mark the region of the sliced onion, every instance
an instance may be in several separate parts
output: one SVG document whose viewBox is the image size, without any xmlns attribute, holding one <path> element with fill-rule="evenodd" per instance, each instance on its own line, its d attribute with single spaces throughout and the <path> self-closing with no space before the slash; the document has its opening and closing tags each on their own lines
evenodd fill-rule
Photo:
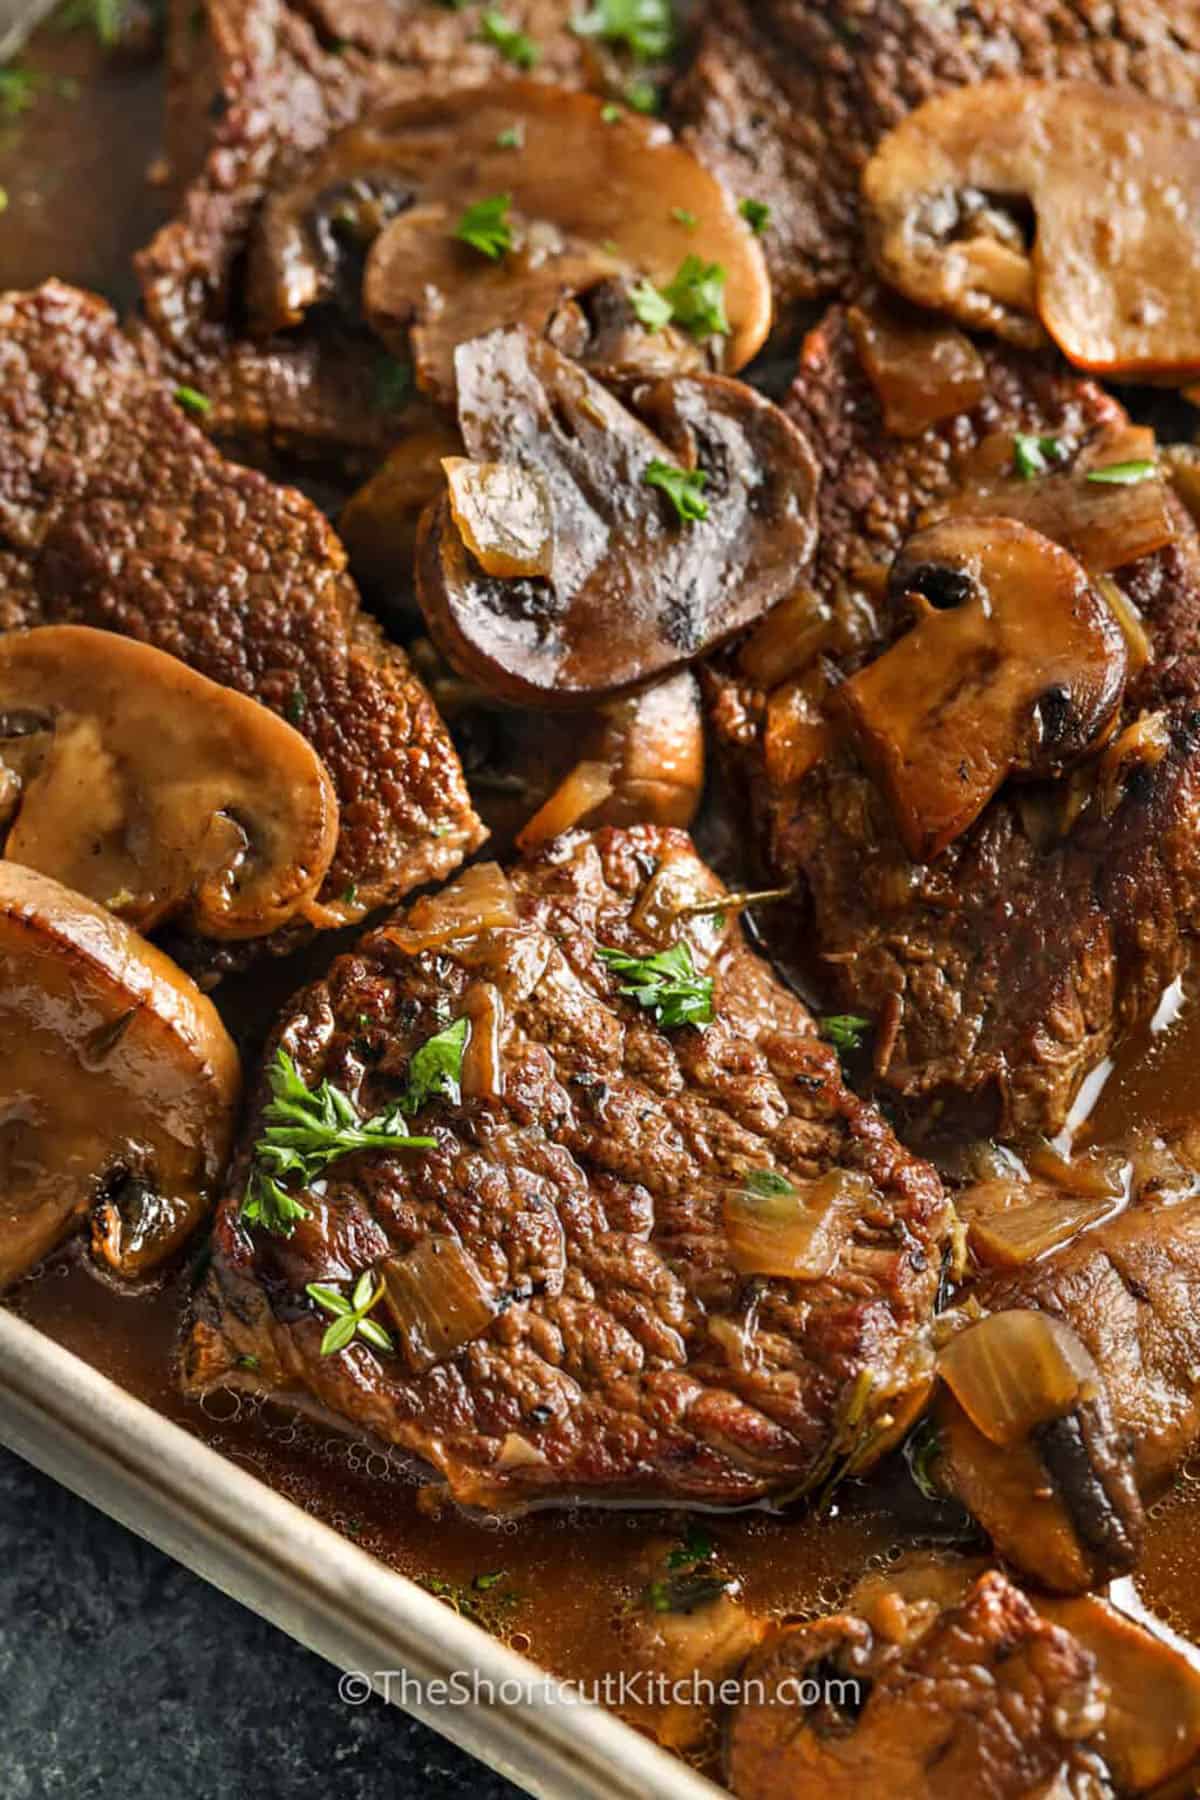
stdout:
<svg viewBox="0 0 1200 1800">
<path fill-rule="evenodd" d="M 848 316 L 859 359 L 879 399 L 887 432 L 898 437 L 918 437 L 928 426 L 973 408 L 986 392 L 986 372 L 980 352 L 963 333 L 951 326 L 905 321 L 892 313 L 851 307 Z"/>
<path fill-rule="evenodd" d="M 535 850 L 555 837 L 573 828 L 595 811 L 613 793 L 614 781 L 613 770 L 603 762 L 585 760 L 575 765 L 543 805 L 524 826 L 517 837 L 518 848 L 526 852 Z"/>
<path fill-rule="evenodd" d="M 539 476 L 514 464 L 499 462 L 473 462 L 467 458 L 449 457 L 441 463 L 447 479 L 451 512 L 466 548 L 488 575 L 504 579 L 547 576 L 552 568 L 554 543 L 552 506 L 549 493 Z"/>
<path fill-rule="evenodd" d="M 498 988 L 492 982 L 477 980 L 469 985 L 463 997 L 463 1011 L 470 1021 L 470 1029 L 462 1060 L 460 1086 L 464 1097 L 497 1101 L 504 1093 L 503 1030 L 505 1014 L 503 1000 Z"/>
<path fill-rule="evenodd" d="M 497 863 L 468 866 L 453 883 L 435 895 L 416 901 L 402 921 L 385 927 L 387 937 L 401 949 L 411 955 L 442 946 L 458 938 L 487 929 L 515 925 L 518 917 L 515 893 L 507 876 Z"/>
<path fill-rule="evenodd" d="M 711 916 L 697 917 L 698 910 L 711 905 L 716 912 L 724 896 L 723 889 L 714 875 L 692 855 L 665 858 L 640 892 L 628 919 L 632 929 L 666 949 L 679 939 L 681 925 L 694 927 L 686 932 L 693 948 L 707 955 L 713 944 Z"/>
<path fill-rule="evenodd" d="M 991 1442 L 1006 1446 L 1022 1441 L 1034 1428 L 1067 1414 L 1081 1399 L 1100 1391 L 1100 1377 L 1092 1357 L 1075 1333 L 1059 1320 L 1039 1311 L 1017 1309 L 996 1313 L 956 1335 L 938 1354 L 938 1371 L 974 1424 Z"/>
<path fill-rule="evenodd" d="M 1169 728 L 1165 713 L 1154 713 L 1142 716 L 1112 740 L 1105 750 L 1099 765 L 1097 788 L 1098 801 L 1102 818 L 1110 819 L 1122 802 L 1128 777 L 1138 766 L 1152 768 L 1162 761 L 1170 749 Z"/>
<path fill-rule="evenodd" d="M 769 697 L 764 738 L 764 752 L 768 777 L 774 787 L 798 784 L 824 757 L 833 744 L 833 732 L 825 717 L 822 704 L 827 684 L 806 677 L 777 688 Z"/>
<path fill-rule="evenodd" d="M 1094 438 L 1068 467 L 1026 481 L 1013 464 L 1013 438 L 1009 433 L 995 434 L 983 441 L 962 469 L 963 488 L 931 511 L 930 519 L 951 514 L 1002 516 L 1019 520 L 1069 550 L 1093 576 L 1125 566 L 1171 542 L 1176 534 L 1165 481 L 1155 478 L 1120 487 L 1088 481 L 1088 470 L 1114 462 L 1154 459 L 1154 434 L 1141 428 L 1124 428 Z"/>
<path fill-rule="evenodd" d="M 504 1439 L 497 1457 L 496 1467 L 507 1472 L 516 1468 L 547 1464 L 548 1460 L 544 1453 L 520 1434 L 509 1432 Z"/>
<path fill-rule="evenodd" d="M 1102 575 L 1097 577 L 1095 584 L 1099 592 L 1103 594 L 1121 627 L 1129 651 L 1130 679 L 1147 666 L 1153 657 L 1153 648 L 1138 608 L 1111 577 Z"/>
<path fill-rule="evenodd" d="M 723 1220 L 730 1259 L 740 1274 L 784 1277 L 802 1280 L 820 1279 L 835 1267 L 853 1222 L 871 1202 L 875 1189 L 867 1176 L 851 1171 L 836 1170 L 816 1181 L 794 1185 L 792 1193 L 757 1193 L 746 1187 L 727 1190 L 723 1203 Z"/>
<path fill-rule="evenodd" d="M 474 1258 L 457 1237 L 431 1234 L 423 1238 L 404 1258 L 388 1258 L 380 1267 L 385 1304 L 396 1326 L 399 1352 L 415 1375 L 426 1372 L 486 1331 L 499 1309 L 494 1293 Z"/>
<path fill-rule="evenodd" d="M 969 1245 L 978 1260 L 989 1267 L 1019 1267 L 1057 1248 L 1083 1230 L 1099 1222 L 1113 1212 L 1113 1200 L 1067 1193 L 1045 1182 L 1030 1183 L 1010 1178 L 997 1178 L 979 1182 L 956 1196 L 956 1209 L 967 1228 Z"/>
<path fill-rule="evenodd" d="M 739 660 L 741 671 L 758 686 L 768 690 L 807 667 L 831 640 L 833 621 L 831 609 L 810 587 L 802 583 L 774 607 L 750 635 L 741 649 Z"/>
</svg>

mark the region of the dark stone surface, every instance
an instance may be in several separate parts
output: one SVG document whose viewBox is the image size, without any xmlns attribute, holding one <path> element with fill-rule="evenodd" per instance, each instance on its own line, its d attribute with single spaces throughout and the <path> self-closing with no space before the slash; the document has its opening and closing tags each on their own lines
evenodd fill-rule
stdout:
<svg viewBox="0 0 1200 1800">
<path fill-rule="evenodd" d="M 336 1670 L 10 1454 L 0 1448 L 0 1800 L 309 1800 L 382 1800 L 411 1795 L 433 1800 L 470 1793 L 473 1800 L 516 1800 L 517 1791 L 407 1716 L 375 1699 L 354 1707 L 338 1699 Z"/>
</svg>

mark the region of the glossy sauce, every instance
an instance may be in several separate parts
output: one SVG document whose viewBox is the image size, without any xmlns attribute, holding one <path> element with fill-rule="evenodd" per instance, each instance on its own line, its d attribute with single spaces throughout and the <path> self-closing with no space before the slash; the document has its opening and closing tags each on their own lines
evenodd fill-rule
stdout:
<svg viewBox="0 0 1200 1800">
<path fill-rule="evenodd" d="M 592 1680 L 629 1662 L 621 1618 L 648 1579 L 648 1565 L 685 1531 L 681 1515 L 631 1511 L 543 1512 L 518 1520 L 476 1520 L 421 1505 L 412 1472 L 396 1453 L 229 1393 L 189 1402 L 176 1391 L 176 1354 L 190 1278 L 185 1268 L 153 1291 L 123 1292 L 95 1274 L 76 1243 L 25 1281 L 9 1300 L 24 1317 L 113 1380 L 405 1574 L 450 1590 L 493 1630 L 561 1676 Z M 143 181 L 160 134 L 160 80 L 154 67 L 103 61 L 86 37 L 43 33 L 28 60 L 47 78 L 33 111 L 0 133 L 0 180 L 9 198 L 0 222 L 0 284 L 30 286 L 53 272 L 127 302 L 134 290 L 127 259 L 162 215 L 161 197 Z M 946 1520 L 922 1504 L 897 1461 L 868 1485 L 848 1484 L 826 1515 L 784 1519 L 757 1512 L 704 1518 L 722 1570 L 741 1578 L 748 1607 L 765 1613 L 811 1615 L 835 1608 L 860 1574 L 948 1531 Z M 1183 1125 L 1196 1109 L 1200 1063 L 1200 1001 L 1183 1005 L 1170 1028 L 1131 1043 L 1118 1058 L 1076 1141 L 1116 1142 L 1132 1129 Z M 1152 1511 L 1149 1538 L 1137 1585 L 1144 1601 L 1183 1634 L 1200 1639 L 1200 1589 L 1193 1550 L 1200 1527 L 1200 1451 Z M 225 984 L 215 997 L 237 1039 L 251 1056 L 271 1013 L 344 944 L 328 938 L 305 954 Z M 501 1570 L 505 1576 L 480 1592 L 471 1582 Z M 64 79 L 81 85 L 73 101 L 58 91 Z"/>
</svg>

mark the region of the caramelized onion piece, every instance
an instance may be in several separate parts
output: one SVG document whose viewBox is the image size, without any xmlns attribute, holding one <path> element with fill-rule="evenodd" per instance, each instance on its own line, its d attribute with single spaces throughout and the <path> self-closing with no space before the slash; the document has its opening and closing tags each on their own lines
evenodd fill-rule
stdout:
<svg viewBox="0 0 1200 1800">
<path fill-rule="evenodd" d="M 475 462 L 457 456 L 443 461 L 450 510 L 464 545 L 487 574 L 502 578 L 548 575 L 553 565 L 554 529 L 549 495 L 537 472 L 504 462 Z"/>
<path fill-rule="evenodd" d="M 239 939 L 271 933 L 312 905 L 333 857 L 339 812 L 330 777 L 309 742 L 266 707 L 193 671 L 172 655 L 118 634 L 79 626 L 46 626 L 0 638 L 0 761 L 20 783 L 19 802 L 11 808 L 4 854 L 100 902 L 145 932 L 178 916 L 207 937 Z"/>
<path fill-rule="evenodd" d="M 1073 1331 L 1058 1319 L 1037 1311 L 1016 1309 L 993 1314 L 956 1335 L 938 1355 L 938 1371 L 976 1428 L 993 1443 L 1003 1446 L 1014 1445 L 1040 1426 L 1062 1417 L 1101 1388 L 1093 1357 Z"/>
<path fill-rule="evenodd" d="M 918 437 L 932 424 L 972 409 L 985 394 L 986 376 L 982 356 L 968 338 L 955 328 L 918 319 L 901 319 L 895 312 L 880 305 L 869 308 L 851 307 L 847 314 L 860 361 L 878 395 L 887 434 L 903 438 Z"/>
<path fill-rule="evenodd" d="M 791 1191 L 766 1192 L 767 1182 L 757 1192 L 752 1185 L 729 1190 L 723 1201 L 723 1219 L 730 1261 L 741 1274 L 785 1277 L 800 1280 L 817 1280 L 835 1268 L 854 1220 L 870 1203 L 874 1190 L 868 1177 L 851 1171 L 836 1170 L 814 1181 L 796 1184 L 778 1177 Z"/>
<path fill-rule="evenodd" d="M 862 188 L 869 242 L 878 269 L 900 293 L 968 324 L 992 328 L 1016 343 L 1035 346 L 1046 332 L 1073 363 L 1099 373 L 1184 380 L 1200 368 L 1200 319 L 1194 299 L 1200 280 L 1200 122 L 1196 114 L 1128 89 L 1066 81 L 997 80 L 954 89 L 918 106 L 884 139 L 864 172 Z M 1035 241 L 1027 248 L 1015 209 L 1029 203 L 1035 216 Z"/>
<path fill-rule="evenodd" d="M 488 863 L 469 866 L 448 886 L 415 902 L 401 919 L 392 921 L 384 928 L 388 938 L 407 954 L 415 955 L 487 929 L 514 925 L 517 921 L 516 897 L 510 881 L 498 864 Z"/>
<path fill-rule="evenodd" d="M 461 1092 L 464 1097 L 494 1101 L 502 1097 L 504 1090 L 503 1034 L 505 1016 L 503 999 L 499 989 L 491 982 L 479 980 L 469 984 L 463 998 L 463 1012 L 470 1022 L 469 1034 L 462 1058 L 461 1075 Z"/>
<path fill-rule="evenodd" d="M 1100 1198 L 1068 1193 L 1048 1182 L 1025 1182 L 1012 1178 L 998 1178 L 977 1183 L 956 1196 L 956 1211 L 967 1228 L 969 1246 L 978 1261 L 990 1267 L 1015 1268 L 1052 1251 L 1106 1217 L 1115 1209 L 1113 1196 Z"/>
<path fill-rule="evenodd" d="M 453 423 L 432 422 L 411 428 L 369 478 L 348 499 L 337 517 L 337 532 L 348 550 L 354 575 L 362 584 L 379 591 L 390 600 L 410 584 L 420 512 L 442 493 L 445 483 L 443 460 L 462 452 L 461 440 Z"/>
<path fill-rule="evenodd" d="M 499 1310 L 497 1298 L 472 1255 L 456 1236 L 428 1234 L 403 1258 L 387 1258 L 380 1268 L 386 1306 L 396 1328 L 398 1352 L 413 1374 L 423 1374 L 484 1333 Z"/>
<path fill-rule="evenodd" d="M 739 669 L 757 686 L 767 689 L 804 670 L 831 641 L 833 634 L 832 610 L 807 583 L 802 583 L 779 603 L 749 635 L 738 652 Z"/>
<path fill-rule="evenodd" d="M 836 691 L 863 758 L 889 797 L 905 847 L 916 862 L 932 860 L 971 825 L 1006 778 L 1056 776 L 1101 743 L 1115 721 L 1129 667 L 1125 639 L 1112 613 L 1073 558 L 1046 538 L 1011 519 L 947 519 L 911 539 L 892 570 L 896 595 L 908 595 L 917 622 L 892 647 Z"/>
<path fill-rule="evenodd" d="M 1128 461 L 1154 461 L 1157 455 L 1154 433 L 1145 428 L 1124 426 L 1095 435 L 1063 468 L 1049 463 L 1046 472 L 1026 480 L 1016 466 L 1016 441 L 1010 433 L 995 433 L 984 439 L 959 470 L 961 488 L 932 510 L 929 516 L 1001 516 L 1018 520 L 1070 551 L 1090 574 L 1097 575 L 1124 567 L 1171 543 L 1177 535 L 1166 482 L 1157 476 L 1126 485 L 1096 482 L 1088 478 L 1093 471 Z"/>
</svg>

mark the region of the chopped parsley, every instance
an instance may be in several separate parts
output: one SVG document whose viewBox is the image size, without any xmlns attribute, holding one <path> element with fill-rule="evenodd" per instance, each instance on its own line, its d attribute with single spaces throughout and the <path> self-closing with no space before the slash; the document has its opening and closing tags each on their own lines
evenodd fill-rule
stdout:
<svg viewBox="0 0 1200 1800">
<path fill-rule="evenodd" d="M 690 231 L 694 231 L 699 223 L 696 213 L 689 209 L 677 206 L 671 209 L 670 217 L 674 221 Z"/>
<path fill-rule="evenodd" d="M 676 35 L 672 0 L 599 0 L 589 11 L 573 19 L 572 28 L 579 35 L 600 37 L 607 42 L 625 46 L 638 60 L 651 61 L 669 56 L 674 48 Z"/>
<path fill-rule="evenodd" d="M 35 105 L 37 88 L 41 85 L 40 78 L 35 72 L 18 66 L 0 68 L 0 118 L 14 119 L 31 109 Z"/>
<path fill-rule="evenodd" d="M 796 1191 L 793 1183 L 786 1177 L 773 1170 L 761 1169 L 747 1172 L 742 1179 L 742 1191 L 753 1198 L 776 1198 L 793 1196 Z"/>
<path fill-rule="evenodd" d="M 713 979 L 696 974 L 689 942 L 682 940 L 669 949 L 646 957 L 636 957 L 612 947 L 597 946 L 597 953 L 617 976 L 627 978 L 618 991 L 650 1013 L 657 1023 L 665 1027 L 708 1024 L 713 1018 Z"/>
<path fill-rule="evenodd" d="M 768 203 L 751 198 L 745 198 L 740 201 L 738 209 L 740 215 L 755 235 L 762 235 L 770 222 L 771 208 Z"/>
<path fill-rule="evenodd" d="M 125 17 L 125 0 L 68 0 L 59 11 L 56 22 L 62 28 L 68 30 L 84 29 L 93 31 L 103 47 L 111 48 L 119 41 Z"/>
<path fill-rule="evenodd" d="M 621 119 L 625 110 L 615 102 L 608 102 L 602 107 L 601 116 L 602 123 L 612 125 Z"/>
<path fill-rule="evenodd" d="M 1016 471 L 1024 480 L 1031 480 L 1048 473 L 1050 464 L 1065 461 L 1065 451 L 1059 439 L 1055 436 L 1015 433 L 1013 443 L 1013 460 Z"/>
<path fill-rule="evenodd" d="M 870 1029 L 870 1019 L 857 1015 L 833 1015 L 822 1018 L 819 1022 L 822 1036 L 840 1052 L 850 1052 L 861 1048 L 865 1035 Z"/>
<path fill-rule="evenodd" d="M 469 1031 L 469 1020 L 464 1016 L 430 1037 L 411 1057 L 408 1073 L 408 1085 L 400 1104 L 405 1113 L 414 1113 L 434 1097 L 444 1097 L 455 1104 L 461 1097 L 461 1074 L 463 1057 Z"/>
<path fill-rule="evenodd" d="M 314 1091 L 307 1088 L 288 1053 L 279 1047 L 267 1071 L 271 1097 L 263 1111 L 263 1132 L 254 1147 L 254 1161 L 239 1218 L 246 1224 L 257 1224 L 278 1235 L 290 1235 L 297 1219 L 308 1217 L 308 1210 L 282 1184 L 294 1177 L 307 1186 L 338 1159 L 361 1150 L 436 1147 L 434 1138 L 410 1136 L 399 1104 L 363 1122 L 349 1097 L 324 1079 Z"/>
<path fill-rule="evenodd" d="M 625 88 L 624 97 L 629 108 L 642 114 L 652 114 L 657 111 L 659 99 L 658 91 L 654 85 L 647 81 L 633 81 Z"/>
<path fill-rule="evenodd" d="M 356 882 L 350 882 L 343 891 L 341 897 L 342 904 L 351 907 L 356 906 L 358 899 L 358 887 Z"/>
<path fill-rule="evenodd" d="M 670 324 L 672 317 L 671 303 L 648 281 L 643 280 L 632 287 L 628 294 L 635 314 L 641 324 L 652 333 L 663 329 Z"/>
<path fill-rule="evenodd" d="M 699 1563 L 711 1561 L 715 1555 L 715 1546 L 706 1533 L 694 1524 L 689 1524 L 685 1538 L 666 1556 L 667 1569 L 693 1568 Z"/>
<path fill-rule="evenodd" d="M 368 1316 L 384 1295 L 383 1283 L 377 1281 L 372 1270 L 367 1270 L 359 1277 L 350 1300 L 331 1287 L 318 1283 L 307 1283 L 305 1291 L 323 1311 L 333 1315 L 333 1321 L 326 1330 L 321 1341 L 320 1353 L 323 1358 L 344 1349 L 357 1335 L 377 1349 L 389 1351 L 393 1348 L 392 1339 L 384 1329 Z"/>
<path fill-rule="evenodd" d="M 642 477 L 644 484 L 660 489 L 670 500 L 681 522 L 689 523 L 707 518 L 709 510 L 708 503 L 701 495 L 709 476 L 702 470 L 683 470 L 657 458 L 647 465 Z"/>
<path fill-rule="evenodd" d="M 173 396 L 177 404 L 190 413 L 199 417 L 207 415 L 211 410 L 212 403 L 208 396 L 191 386 L 181 385 L 175 388 Z"/>
<path fill-rule="evenodd" d="M 285 706 L 285 716 L 290 724 L 297 725 L 303 718 L 307 710 L 307 697 L 302 688 L 296 687 L 289 696 Z"/>
<path fill-rule="evenodd" d="M 498 148 L 517 149 L 524 147 L 525 137 L 525 126 L 523 121 L 519 121 L 499 132 L 496 141 Z"/>
<path fill-rule="evenodd" d="M 1155 476 L 1158 471 L 1157 463 L 1148 458 L 1117 463 L 1088 471 L 1086 477 L 1089 482 L 1116 485 L 1135 485 Z"/>
<path fill-rule="evenodd" d="M 484 199 L 467 208 L 462 215 L 455 230 L 455 236 L 491 260 L 498 260 L 511 248 L 512 236 L 507 217 L 511 203 L 511 194 L 501 194 Z"/>
<path fill-rule="evenodd" d="M 689 1614 L 713 1602 L 727 1592 L 733 1584 L 725 1577 L 699 1569 L 650 1582 L 644 1591 L 644 1602 L 649 1610 L 656 1613 L 680 1613 Z"/>
<path fill-rule="evenodd" d="M 540 59 L 540 49 L 536 42 L 494 7 L 489 7 L 481 17 L 479 40 L 492 44 L 506 59 L 522 70 L 532 70 Z"/>
</svg>

